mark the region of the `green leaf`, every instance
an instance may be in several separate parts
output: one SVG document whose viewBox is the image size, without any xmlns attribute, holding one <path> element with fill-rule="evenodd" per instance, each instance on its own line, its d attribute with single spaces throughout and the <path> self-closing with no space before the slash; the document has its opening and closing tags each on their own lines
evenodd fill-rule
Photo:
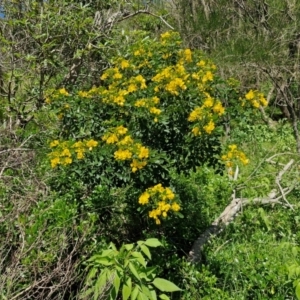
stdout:
<svg viewBox="0 0 300 300">
<path fill-rule="evenodd" d="M 133 275 L 140 281 L 140 277 L 136 269 L 132 263 L 129 263 L 129 268 Z"/>
<path fill-rule="evenodd" d="M 141 286 L 143 294 L 146 295 L 149 299 L 153 298 L 151 296 L 151 293 L 148 287 L 142 284 Z"/>
<path fill-rule="evenodd" d="M 146 242 L 144 241 L 137 241 L 137 244 L 140 246 L 144 244 Z"/>
<path fill-rule="evenodd" d="M 151 278 L 152 276 L 153 280 L 156 275 L 154 272 L 157 268 L 155 266 L 153 267 L 147 267 L 146 270 L 147 277 L 150 277 L 148 276 L 152 275 Z"/>
<path fill-rule="evenodd" d="M 137 284 L 131 294 L 131 300 L 135 300 L 136 299 L 139 292 L 139 287 Z"/>
<path fill-rule="evenodd" d="M 164 292 L 169 292 L 180 291 L 182 290 L 173 283 L 165 279 L 159 278 L 157 278 L 152 282 L 155 287 Z"/>
<path fill-rule="evenodd" d="M 109 266 L 113 264 L 113 262 L 110 258 L 106 257 L 98 257 L 98 258 L 94 260 L 94 262 L 102 265 Z"/>
<path fill-rule="evenodd" d="M 151 254 L 148 247 L 145 245 L 140 245 L 141 249 L 146 256 L 150 259 L 151 259 Z"/>
<path fill-rule="evenodd" d="M 295 289 L 297 299 L 300 300 L 300 281 L 299 281 L 296 287 L 296 291 Z"/>
<path fill-rule="evenodd" d="M 125 245 L 124 246 L 127 251 L 128 251 L 132 250 L 134 246 L 134 244 L 127 244 Z"/>
<path fill-rule="evenodd" d="M 87 276 L 86 281 L 87 282 L 88 282 L 95 277 L 96 274 L 98 270 L 97 268 L 94 268 L 90 269 L 90 270 Z"/>
<path fill-rule="evenodd" d="M 131 256 L 132 254 L 132 258 L 133 257 L 144 267 L 146 267 L 146 263 L 144 258 L 142 254 L 139 252 L 132 252 Z"/>
<path fill-rule="evenodd" d="M 167 295 L 163 294 L 162 294 L 158 297 L 161 299 L 166 300 L 170 300 L 170 299 Z"/>
<path fill-rule="evenodd" d="M 150 286 L 151 287 L 150 291 L 151 295 L 151 298 L 149 299 L 153 300 L 157 300 L 157 298 L 156 291 L 152 288 L 154 287 Z"/>
<path fill-rule="evenodd" d="M 128 278 L 126 282 L 123 286 L 122 291 L 122 298 L 123 300 L 127 300 L 130 296 L 132 289 L 132 285 L 131 278 Z"/>
<path fill-rule="evenodd" d="M 144 293 L 140 291 L 137 296 L 137 299 L 140 300 L 148 300 L 148 297 L 144 294 L 142 294 Z"/>
<path fill-rule="evenodd" d="M 154 247 L 163 246 L 159 241 L 158 239 L 154 238 L 149 238 L 151 239 L 147 239 L 145 242 L 146 245 L 150 247 Z"/>
<path fill-rule="evenodd" d="M 98 299 L 99 295 L 103 292 L 104 288 L 108 284 L 107 282 L 109 272 L 110 274 L 109 270 L 105 269 L 101 272 L 101 273 L 96 282 L 94 288 L 94 299 Z"/>
<path fill-rule="evenodd" d="M 292 249 L 292 253 L 294 257 L 297 257 L 298 253 L 298 248 L 297 247 L 293 247 Z"/>
<path fill-rule="evenodd" d="M 94 293 L 94 287 L 93 287 L 91 288 L 90 288 L 82 293 L 79 297 L 79 299 L 86 299 L 87 297 L 88 296 L 93 293 Z M 87 298 L 90 299 L 90 297 Z"/>
<path fill-rule="evenodd" d="M 117 295 L 119 290 L 120 284 L 120 277 L 119 277 L 117 272 L 116 271 L 115 276 L 113 282 L 114 287 L 116 291 L 116 293 Z"/>
</svg>

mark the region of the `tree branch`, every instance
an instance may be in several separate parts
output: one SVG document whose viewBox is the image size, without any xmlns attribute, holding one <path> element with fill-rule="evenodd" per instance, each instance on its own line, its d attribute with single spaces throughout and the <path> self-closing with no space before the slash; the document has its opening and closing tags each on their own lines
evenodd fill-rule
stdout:
<svg viewBox="0 0 300 300">
<path fill-rule="evenodd" d="M 264 205 L 275 204 L 279 204 L 293 209 L 292 205 L 287 201 L 286 196 L 288 194 L 292 191 L 294 187 L 292 186 L 288 188 L 282 188 L 280 182 L 283 176 L 291 167 L 295 161 L 292 158 L 283 168 L 278 174 L 275 179 L 275 182 L 280 190 L 280 194 L 276 190 L 272 190 L 266 197 L 260 198 L 249 199 L 245 198 L 236 198 L 235 191 L 234 189 L 232 196 L 232 200 L 228 206 L 224 210 L 218 218 L 216 218 L 210 226 L 195 242 L 189 254 L 189 260 L 195 263 L 201 262 L 201 254 L 203 246 L 208 242 L 211 237 L 220 234 L 229 223 L 233 221 L 242 207 L 251 204 L 260 204 Z M 281 201 L 283 198 L 284 202 Z"/>
</svg>

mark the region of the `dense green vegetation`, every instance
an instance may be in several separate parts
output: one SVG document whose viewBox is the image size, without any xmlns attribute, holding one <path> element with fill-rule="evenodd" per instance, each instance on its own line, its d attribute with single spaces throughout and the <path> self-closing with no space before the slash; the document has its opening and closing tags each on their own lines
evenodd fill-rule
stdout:
<svg viewBox="0 0 300 300">
<path fill-rule="evenodd" d="M 0 20 L 0 258 L 0 299 L 240 299 L 300 299 L 299 226 L 300 169 L 299 164 L 300 142 L 299 138 L 298 71 L 297 17 L 300 7 L 295 1 L 221 1 L 210 3 L 206 1 L 74 1 L 17 1 L 0 1 L 6 16 Z"/>
</svg>

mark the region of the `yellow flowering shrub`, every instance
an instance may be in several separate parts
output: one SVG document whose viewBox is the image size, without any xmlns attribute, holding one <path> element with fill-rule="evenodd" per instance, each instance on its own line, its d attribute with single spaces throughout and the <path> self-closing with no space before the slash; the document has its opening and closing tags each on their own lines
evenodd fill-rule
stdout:
<svg viewBox="0 0 300 300">
<path fill-rule="evenodd" d="M 157 225 L 161 224 L 161 220 L 166 219 L 168 214 L 172 213 L 177 212 L 181 209 L 179 205 L 175 195 L 172 190 L 168 187 L 163 187 L 161 183 L 149 188 L 145 192 L 140 195 L 138 202 L 141 205 L 149 207 L 151 209 L 148 214 L 150 218 L 154 219 L 154 220 Z"/>
<path fill-rule="evenodd" d="M 146 38 L 144 33 L 135 32 L 136 40 L 117 56 L 112 58 L 108 67 L 101 74 L 98 84 L 85 90 L 80 88 L 69 91 L 63 88 L 49 92 L 45 101 L 61 116 L 61 141 L 55 140 L 50 143 L 51 151 L 49 157 L 52 168 L 59 166 L 67 166 L 71 173 L 76 171 L 76 179 L 91 185 L 86 189 L 92 191 L 95 185 L 105 182 L 110 188 L 132 186 L 139 191 L 143 191 L 138 204 L 149 207 L 148 216 L 158 224 L 172 212 L 184 211 L 172 191 L 155 183 L 160 182 L 166 186 L 170 185 L 170 171 L 186 174 L 207 163 L 212 166 L 220 165 L 221 137 L 223 133 L 223 124 L 230 114 L 235 116 L 238 109 L 245 110 L 242 106 L 247 100 L 253 107 L 266 106 L 266 101 L 262 93 L 255 90 L 249 92 L 244 96 L 240 93 L 234 80 L 224 80 L 218 76 L 216 65 L 200 51 L 183 47 L 179 34 L 171 31 L 163 33 L 157 40 Z M 240 162 L 246 164 L 248 158 L 240 151 L 232 149 L 223 157 L 226 167 L 232 169 L 233 163 Z"/>
</svg>

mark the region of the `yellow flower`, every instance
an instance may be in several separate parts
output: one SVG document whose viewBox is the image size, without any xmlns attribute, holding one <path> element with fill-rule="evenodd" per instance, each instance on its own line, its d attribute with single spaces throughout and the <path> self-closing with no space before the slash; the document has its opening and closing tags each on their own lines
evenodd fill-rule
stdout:
<svg viewBox="0 0 300 300">
<path fill-rule="evenodd" d="M 98 142 L 92 139 L 88 141 L 87 140 L 86 145 L 89 149 L 91 151 L 94 146 L 95 148 L 98 144 Z"/>
<path fill-rule="evenodd" d="M 128 149 L 124 150 L 120 149 L 114 152 L 114 158 L 117 160 L 126 160 L 131 158 L 132 156 L 132 151 L 131 153 Z"/>
<path fill-rule="evenodd" d="M 84 145 L 85 144 L 81 141 L 77 141 L 79 142 L 75 142 L 72 147 L 73 148 L 82 148 Z"/>
<path fill-rule="evenodd" d="M 213 73 L 211 71 L 207 71 L 205 75 L 203 76 L 202 81 L 204 83 L 208 81 L 212 81 L 213 79 Z"/>
<path fill-rule="evenodd" d="M 59 94 L 66 96 L 70 95 L 69 94 L 66 90 L 65 88 L 62 88 L 58 90 Z"/>
<path fill-rule="evenodd" d="M 132 169 L 133 174 L 134 173 L 138 170 L 144 168 L 142 167 L 146 166 L 147 162 L 145 161 L 139 161 L 135 159 L 133 159 L 132 163 L 130 165 Z"/>
<path fill-rule="evenodd" d="M 165 190 L 167 199 L 172 200 L 174 199 L 175 195 L 170 188 L 167 187 Z"/>
<path fill-rule="evenodd" d="M 100 78 L 102 80 L 104 80 L 108 78 L 108 73 L 106 72 L 104 72 Z"/>
<path fill-rule="evenodd" d="M 211 132 L 215 129 L 215 125 L 213 121 L 211 119 L 208 124 L 202 128 L 207 132 L 205 133 L 211 134 Z"/>
<path fill-rule="evenodd" d="M 144 192 L 139 198 L 139 204 L 144 205 L 149 203 L 150 194 L 148 192 Z"/>
<path fill-rule="evenodd" d="M 213 108 L 213 111 L 219 115 L 220 116 L 224 114 L 225 110 L 226 109 L 222 106 L 221 102 L 218 101 Z"/>
<path fill-rule="evenodd" d="M 192 73 L 192 78 L 196 80 L 199 80 L 200 78 L 199 74 L 196 73 Z"/>
<path fill-rule="evenodd" d="M 137 87 L 135 84 L 130 84 L 127 89 L 128 93 L 134 92 L 137 91 L 138 88 Z"/>
<path fill-rule="evenodd" d="M 162 184 L 158 184 L 149 189 L 155 193 L 156 192 L 163 193 L 164 191 L 164 187 L 163 189 Z"/>
<path fill-rule="evenodd" d="M 261 93 L 258 94 L 258 95 L 260 103 L 264 106 L 267 106 L 268 104 L 268 103 L 263 94 Z"/>
<path fill-rule="evenodd" d="M 138 75 L 135 77 L 135 81 L 141 84 L 141 89 L 143 89 L 147 88 L 146 83 L 146 81 L 142 75 Z"/>
<path fill-rule="evenodd" d="M 192 53 L 190 49 L 185 49 L 184 52 L 184 57 L 187 62 L 192 62 Z"/>
<path fill-rule="evenodd" d="M 233 163 L 229 161 L 227 161 L 225 165 L 227 166 L 225 167 L 232 168 L 233 167 Z"/>
<path fill-rule="evenodd" d="M 54 140 L 54 141 L 50 143 L 50 147 L 52 148 L 57 146 L 59 143 L 59 141 L 58 140 Z"/>
<path fill-rule="evenodd" d="M 197 120 L 201 120 L 202 118 L 202 108 L 200 107 L 196 107 L 190 114 L 188 118 L 188 121 L 193 122 Z"/>
<path fill-rule="evenodd" d="M 153 107 L 150 108 L 150 113 L 158 115 L 161 114 L 161 110 L 157 108 Z"/>
<path fill-rule="evenodd" d="M 142 100 L 137 100 L 134 105 L 137 107 L 146 107 L 147 105 L 145 99 L 140 99 Z"/>
<path fill-rule="evenodd" d="M 224 161 L 228 160 L 227 159 L 227 155 L 222 155 L 221 159 Z"/>
<path fill-rule="evenodd" d="M 202 67 L 206 65 L 206 62 L 204 60 L 200 60 L 197 64 L 197 66 Z"/>
<path fill-rule="evenodd" d="M 179 211 L 180 209 L 179 203 L 178 205 L 175 201 L 172 205 L 173 206 L 171 206 L 173 211 Z"/>
<path fill-rule="evenodd" d="M 88 93 L 89 92 L 83 91 L 79 91 L 78 94 L 79 96 L 85 98 L 89 98 L 90 97 Z"/>
<path fill-rule="evenodd" d="M 117 127 L 116 126 L 116 130 L 119 135 L 123 135 L 127 133 L 128 129 L 126 128 L 122 125 L 121 125 Z"/>
<path fill-rule="evenodd" d="M 126 136 L 117 144 L 121 145 L 125 145 L 132 144 L 133 142 L 133 140 L 130 135 Z"/>
<path fill-rule="evenodd" d="M 151 98 L 153 99 L 152 100 L 154 104 L 158 104 L 160 101 L 160 99 L 156 96 L 155 96 Z"/>
<path fill-rule="evenodd" d="M 64 156 L 71 157 L 71 151 L 70 153 L 69 149 L 65 148 L 60 155 L 60 156 Z"/>
<path fill-rule="evenodd" d="M 113 102 L 117 104 L 118 105 L 123 106 L 125 102 L 125 98 L 121 95 L 119 95 L 113 98 Z"/>
<path fill-rule="evenodd" d="M 124 69 L 129 67 L 129 61 L 127 60 L 122 60 L 121 63 L 121 69 Z"/>
<path fill-rule="evenodd" d="M 227 147 L 231 150 L 229 151 L 233 151 L 237 150 L 237 145 L 233 144 L 231 145 L 230 145 Z"/>
<path fill-rule="evenodd" d="M 255 95 L 253 90 L 250 90 L 245 96 L 245 97 L 247 100 L 251 100 L 254 99 Z"/>
<path fill-rule="evenodd" d="M 143 54 L 144 52 L 144 50 L 143 49 L 139 49 L 134 52 L 134 56 L 139 56 Z"/>
<path fill-rule="evenodd" d="M 204 100 L 203 106 L 209 108 L 213 106 L 213 100 L 209 95 L 208 99 L 207 97 L 205 101 Z"/>
<path fill-rule="evenodd" d="M 165 89 L 169 92 L 174 95 L 178 95 L 178 88 L 185 90 L 187 88 L 184 82 L 181 78 L 176 78 L 172 80 L 165 86 Z"/>
<path fill-rule="evenodd" d="M 71 164 L 72 162 L 72 158 L 68 157 L 66 157 L 63 162 L 62 164 L 65 165 Z"/>
<path fill-rule="evenodd" d="M 260 106 L 259 102 L 256 100 L 252 100 L 252 104 L 255 108 L 259 108 Z"/>
<path fill-rule="evenodd" d="M 143 146 L 139 148 L 139 152 L 138 156 L 140 159 L 147 158 L 148 158 L 149 154 L 149 149 L 147 149 L 147 148 Z"/>
<path fill-rule="evenodd" d="M 170 32 L 167 32 L 163 33 L 160 35 L 161 39 L 166 39 L 170 37 L 171 36 Z"/>
<path fill-rule="evenodd" d="M 51 161 L 51 167 L 54 168 L 58 165 L 60 164 L 60 160 L 57 156 L 55 159 L 54 157 Z"/>
<path fill-rule="evenodd" d="M 102 140 L 106 141 L 107 144 L 112 144 L 118 142 L 118 138 L 116 134 L 109 134 L 111 135 L 106 136 L 108 135 L 103 136 L 102 139 Z"/>
<path fill-rule="evenodd" d="M 199 127 L 194 127 L 192 130 L 193 134 L 196 136 L 202 135 L 201 134 Z"/>
<path fill-rule="evenodd" d="M 76 150 L 77 154 L 77 159 L 79 159 L 79 160 L 84 158 L 84 150 L 82 149 L 78 149 Z"/>
<path fill-rule="evenodd" d="M 116 72 L 113 76 L 114 79 L 121 79 L 122 78 L 122 74 L 118 72 Z"/>
</svg>

